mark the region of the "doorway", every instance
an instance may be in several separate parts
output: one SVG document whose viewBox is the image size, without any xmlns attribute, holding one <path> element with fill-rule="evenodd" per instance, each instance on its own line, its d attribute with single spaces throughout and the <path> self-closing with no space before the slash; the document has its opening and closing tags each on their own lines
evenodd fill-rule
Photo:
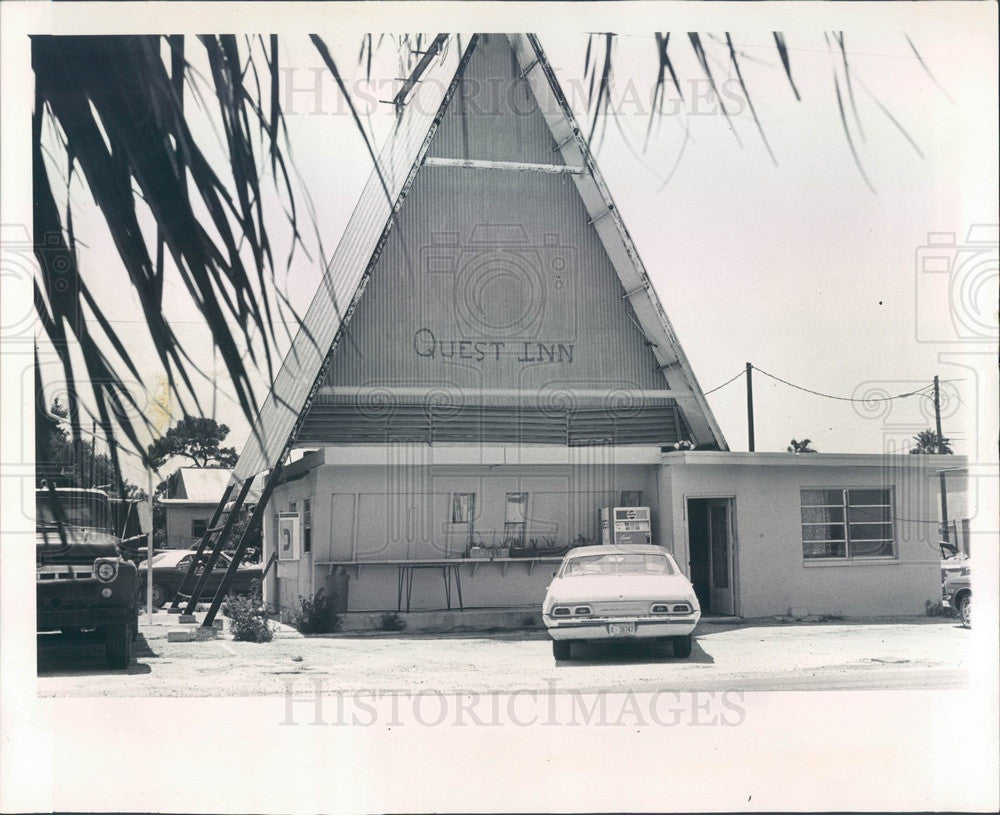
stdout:
<svg viewBox="0 0 1000 815">
<path fill-rule="evenodd" d="M 736 588 L 735 583 L 733 519 L 735 498 L 687 498 L 687 514 L 690 578 L 704 614 L 732 615 L 736 613 Z"/>
</svg>

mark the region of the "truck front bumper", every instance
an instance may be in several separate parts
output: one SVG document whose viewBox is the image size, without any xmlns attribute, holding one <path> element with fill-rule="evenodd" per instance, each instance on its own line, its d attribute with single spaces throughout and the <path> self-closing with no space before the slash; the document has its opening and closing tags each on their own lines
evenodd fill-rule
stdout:
<svg viewBox="0 0 1000 815">
<path fill-rule="evenodd" d="M 126 575 L 121 575 L 111 583 L 103 583 L 97 580 L 61 580 L 36 583 L 37 632 L 43 632 L 69 628 L 90 628 L 123 623 L 134 623 L 137 618 L 136 594 L 137 582 L 133 573 L 130 580 Z"/>
</svg>

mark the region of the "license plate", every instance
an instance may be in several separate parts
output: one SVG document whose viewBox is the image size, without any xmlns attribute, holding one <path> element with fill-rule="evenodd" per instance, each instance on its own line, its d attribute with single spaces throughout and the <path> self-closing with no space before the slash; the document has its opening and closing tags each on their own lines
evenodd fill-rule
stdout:
<svg viewBox="0 0 1000 815">
<path fill-rule="evenodd" d="M 632 622 L 630 623 L 611 623 L 607 624 L 607 628 L 609 636 L 614 637 L 630 637 L 636 635 L 636 623 Z"/>
</svg>

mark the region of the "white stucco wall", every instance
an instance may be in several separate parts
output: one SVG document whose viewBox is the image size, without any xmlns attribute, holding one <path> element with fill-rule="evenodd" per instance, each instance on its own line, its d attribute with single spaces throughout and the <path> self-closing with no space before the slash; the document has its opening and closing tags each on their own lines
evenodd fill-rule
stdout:
<svg viewBox="0 0 1000 815">
<path fill-rule="evenodd" d="M 751 454 L 687 453 L 665 455 L 661 483 L 669 479 L 673 537 L 676 558 L 684 568 L 690 569 L 686 510 L 688 498 L 735 495 L 735 553 L 738 582 L 737 613 L 747 618 L 794 613 L 863 617 L 925 614 L 925 601 L 940 600 L 939 550 L 937 546 L 937 513 L 934 471 L 940 460 L 923 456 L 812 456 L 788 457 L 765 453 L 755 459 Z M 806 561 L 802 554 L 800 489 L 809 488 L 890 487 L 893 491 L 895 520 L 896 556 L 893 560 Z"/>
<path fill-rule="evenodd" d="M 644 503 L 651 505 L 654 529 L 658 529 L 658 451 L 612 457 L 596 448 L 543 456 L 523 449 L 517 457 L 484 450 L 480 459 L 416 447 L 381 453 L 382 459 L 355 451 L 325 450 L 326 463 L 308 469 L 306 476 L 278 486 L 265 513 L 265 547 L 274 546 L 274 513 L 287 510 L 293 500 L 301 516 L 303 498 L 312 498 L 312 551 L 296 562 L 280 562 L 265 582 L 265 597 L 289 610 L 297 606 L 299 596 L 308 596 L 324 585 L 333 588 L 332 574 L 347 574 L 348 611 L 396 610 L 399 572 L 394 565 L 366 565 L 378 560 L 454 558 L 460 563 L 463 603 L 468 607 L 539 606 L 557 563 L 513 561 L 505 564 L 459 558 L 469 538 L 462 530 L 454 531 L 450 523 L 450 493 L 473 492 L 477 495 L 476 533 L 486 539 L 503 530 L 506 492 L 529 492 L 528 541 L 554 538 L 557 546 L 566 546 L 580 534 L 599 542 L 597 507 L 617 504 L 621 490 L 642 490 Z M 414 572 L 411 602 L 412 610 L 445 608 L 444 580 L 440 571 L 428 569 Z M 361 567 L 328 566 L 331 561 L 365 561 Z"/>
<path fill-rule="evenodd" d="M 336 573 L 347 579 L 347 609 L 361 611 L 396 610 L 397 568 L 370 564 L 374 560 L 443 557 L 449 492 L 477 492 L 479 506 L 476 530 L 502 529 L 505 492 L 592 492 L 588 500 L 566 498 L 572 509 L 547 503 L 555 519 L 531 512 L 528 537 L 542 536 L 545 523 L 562 546 L 578 533 L 597 536 L 596 507 L 624 490 L 641 490 L 652 511 L 654 541 L 671 549 L 683 570 L 690 571 L 686 499 L 734 496 L 734 544 L 738 615 L 752 618 L 792 613 L 868 617 L 924 614 L 926 601 L 940 599 L 936 470 L 942 459 L 932 456 L 872 456 L 759 454 L 700 452 L 623 456 L 611 464 L 596 451 L 567 454 L 523 455 L 517 462 L 507 453 L 468 451 L 465 457 L 412 449 L 395 452 L 329 449 L 291 467 L 286 476 L 304 475 L 277 488 L 265 515 L 265 558 L 274 542 L 273 517 L 296 500 L 301 517 L 303 498 L 312 498 L 312 551 L 297 561 L 278 563 L 265 582 L 265 596 L 289 611 L 322 586 L 334 589 Z M 800 489 L 807 488 L 891 487 L 894 501 L 896 557 L 887 561 L 806 562 L 802 557 Z M 464 603 L 468 607 L 507 607 L 540 604 L 555 565 L 550 563 L 492 562 L 459 560 Z M 439 609 L 446 605 L 441 572 L 421 569 L 413 577 L 412 609 Z M 366 515 L 357 519 L 356 549 L 350 548 L 352 518 L 334 515 L 338 495 L 341 508 L 354 507 L 357 495 L 366 495 Z M 360 568 L 323 564 L 349 560 L 366 561 Z M 445 545 L 456 556 L 464 541 L 449 540 Z M 951 466 L 961 466 L 960 457 L 949 457 Z"/>
</svg>

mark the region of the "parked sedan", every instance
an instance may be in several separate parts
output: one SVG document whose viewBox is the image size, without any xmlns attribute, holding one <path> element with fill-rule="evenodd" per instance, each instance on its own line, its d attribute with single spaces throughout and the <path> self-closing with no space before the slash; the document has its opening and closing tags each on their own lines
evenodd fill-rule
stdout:
<svg viewBox="0 0 1000 815">
<path fill-rule="evenodd" d="M 961 568 L 949 570 L 945 573 L 942 583 L 943 600 L 945 604 L 956 611 L 965 627 L 971 627 L 971 566 L 970 559 L 965 559 L 962 563 Z"/>
<path fill-rule="evenodd" d="M 692 633 L 700 617 L 700 607 L 692 585 L 666 549 L 651 545 L 603 545 L 577 547 L 567 554 L 548 589 L 543 604 L 543 619 L 553 642 L 553 653 L 556 660 L 569 659 L 571 643 L 592 640 L 651 638 L 671 641 L 675 657 L 689 657 L 692 646 Z"/>
<path fill-rule="evenodd" d="M 155 554 L 152 559 L 153 587 L 153 607 L 159 608 L 170 602 L 178 592 L 192 559 L 196 553 L 192 550 L 171 550 Z M 229 591 L 234 594 L 250 594 L 256 583 L 262 576 L 261 564 L 242 564 L 238 569 Z M 210 600 L 218 588 L 224 575 L 230 564 L 230 558 L 222 553 L 209 577 L 201 599 Z M 147 561 L 143 560 L 138 566 L 139 578 L 140 605 L 144 607 L 147 582 Z M 195 585 L 190 585 L 185 593 L 187 597 Z M 201 567 L 196 574 L 200 575 Z M 208 553 L 203 556 L 207 559 Z"/>
</svg>

